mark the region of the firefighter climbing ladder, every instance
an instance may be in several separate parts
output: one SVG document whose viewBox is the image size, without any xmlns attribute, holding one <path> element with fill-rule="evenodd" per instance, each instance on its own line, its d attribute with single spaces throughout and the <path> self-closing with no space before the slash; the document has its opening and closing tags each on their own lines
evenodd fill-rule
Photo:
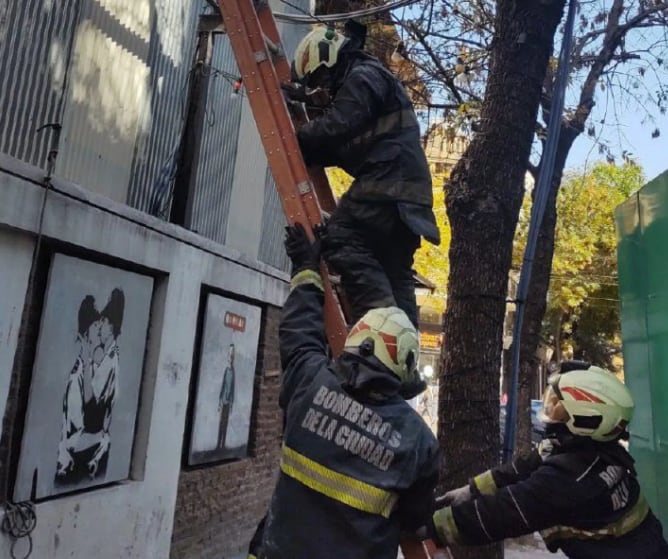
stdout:
<svg viewBox="0 0 668 559">
<path fill-rule="evenodd" d="M 291 224 L 299 222 L 309 226 L 305 228 L 310 236 L 311 229 L 322 222 L 323 210 L 331 213 L 337 206 L 323 168 L 307 169 L 300 151 L 292 120 L 282 94 L 280 84 L 290 81 L 290 66 L 283 50 L 275 20 L 266 0 L 220 0 L 219 5 L 225 29 L 233 49 L 247 95 L 277 188 L 287 220 Z M 334 355 L 341 353 L 347 332 L 346 322 L 340 303 L 332 287 L 327 269 L 323 263 L 321 271 L 325 290 L 325 324 L 328 341 Z M 416 537 L 402 540 L 402 551 L 406 559 L 429 559 L 435 551 L 431 542 L 421 542 Z"/>
<path fill-rule="evenodd" d="M 292 224 L 302 222 L 310 236 L 312 227 L 322 222 L 322 209 L 331 212 L 336 205 L 323 169 L 314 170 L 309 174 L 300 151 L 291 118 L 281 92 L 280 83 L 290 81 L 290 66 L 283 52 L 277 27 L 272 13 L 266 1 L 253 6 L 253 0 L 221 0 L 219 4 L 226 31 L 234 51 L 246 92 L 288 222 Z M 325 266 L 323 263 L 322 274 L 325 290 L 325 317 L 326 331 L 330 347 L 335 355 L 341 351 L 347 332 L 345 319 Z"/>
</svg>

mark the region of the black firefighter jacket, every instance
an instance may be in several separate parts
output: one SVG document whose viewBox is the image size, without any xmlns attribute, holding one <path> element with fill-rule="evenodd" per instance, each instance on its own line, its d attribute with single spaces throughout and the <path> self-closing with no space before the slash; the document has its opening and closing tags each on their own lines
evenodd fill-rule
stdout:
<svg viewBox="0 0 668 559">
<path fill-rule="evenodd" d="M 298 131 L 298 139 L 307 165 L 337 166 L 342 168 L 355 179 L 345 196 L 351 202 L 397 202 L 402 221 L 416 234 L 435 244 L 440 243 L 440 236 L 432 210 L 433 201 L 431 177 L 428 164 L 421 145 L 419 125 L 411 102 L 401 83 L 374 58 L 361 51 L 347 54 L 345 61 L 339 62 L 341 75 L 335 78 L 338 86 L 332 104 L 323 115 L 309 122 Z"/>
<path fill-rule="evenodd" d="M 471 487 L 477 498 L 439 512 L 442 526 L 449 524 L 458 532 L 455 539 L 468 544 L 483 544 L 540 530 L 549 550 L 554 552 L 559 548 L 571 559 L 668 559 L 668 546 L 662 536 L 660 524 L 649 508 L 640 491 L 631 457 L 619 443 L 585 443 L 561 449 L 544 440 L 546 450 L 521 457 L 510 464 L 488 471 L 472 480 Z"/>
<path fill-rule="evenodd" d="M 431 431 L 411 407 L 396 393 L 398 381 L 390 373 L 368 369 L 355 357 L 347 364 L 344 359 L 333 363 L 328 359 L 323 320 L 323 294 L 319 276 L 307 270 L 294 276 L 292 290 L 284 306 L 279 337 L 283 377 L 279 401 L 286 418 L 279 476 L 268 513 L 260 558 L 276 559 L 396 559 L 400 529 L 415 530 L 429 520 L 433 504 L 433 492 L 437 479 L 438 445 Z M 392 396 L 381 402 L 355 398 L 341 386 L 343 376 L 354 387 L 370 386 L 386 392 L 388 379 L 395 384 Z M 336 371 L 336 363 L 348 369 Z"/>
</svg>

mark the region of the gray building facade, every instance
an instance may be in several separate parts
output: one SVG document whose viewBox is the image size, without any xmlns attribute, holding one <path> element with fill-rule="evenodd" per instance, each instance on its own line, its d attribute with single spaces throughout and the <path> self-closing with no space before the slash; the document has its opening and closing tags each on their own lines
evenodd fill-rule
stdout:
<svg viewBox="0 0 668 559">
<path fill-rule="evenodd" d="M 35 505 L 34 558 L 227 558 L 241 553 L 266 506 L 277 471 L 281 418 L 277 405 L 278 381 L 277 324 L 288 287 L 288 264 L 282 244 L 284 217 L 246 97 L 232 88 L 239 71 L 225 35 L 203 35 L 201 21 L 214 12 L 206 0 L 24 0 L 0 5 L 0 284 L 0 488 L 1 502 L 27 500 Z M 193 465 L 188 460 L 196 390 L 200 390 L 201 350 L 208 301 L 219 296 L 260 313 L 259 332 L 251 333 L 256 353 L 251 378 L 236 386 L 252 386 L 239 410 L 249 410 L 247 439 L 233 458 Z M 189 152 L 187 129 L 198 101 L 201 112 L 198 150 Z M 284 24 L 281 29 L 288 54 L 309 28 Z M 227 312 L 221 322 L 235 336 L 244 336 L 245 317 Z M 186 188 L 187 212 L 175 219 L 175 197 Z M 58 435 L 46 441 L 39 421 L 56 421 Z M 0 534 L 0 557 L 10 556 L 11 538 Z M 131 443 L 119 444 L 118 424 L 133 432 Z M 31 461 L 24 458 L 39 439 L 44 454 Z M 53 321 L 60 316 L 63 324 L 55 342 Z M 197 64 L 204 43 L 208 54 L 203 67 Z M 133 317 L 146 328 L 130 328 L 127 317 Z M 309 0 L 292 0 L 301 9 L 309 9 Z M 205 90 L 192 85 L 203 74 Z M 46 465 L 39 471 L 25 468 L 36 462 Z M 75 262 L 69 267 L 54 266 L 60 261 Z M 77 275 L 80 261 L 87 277 Z M 276 10 L 292 11 L 277 1 Z M 65 292 L 65 298 L 46 295 Z"/>
</svg>

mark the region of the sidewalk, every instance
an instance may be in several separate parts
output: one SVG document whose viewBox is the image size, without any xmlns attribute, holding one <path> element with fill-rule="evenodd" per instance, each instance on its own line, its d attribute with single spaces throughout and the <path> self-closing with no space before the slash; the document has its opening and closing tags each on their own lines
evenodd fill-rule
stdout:
<svg viewBox="0 0 668 559">
<path fill-rule="evenodd" d="M 565 559 L 565 556 L 562 552 L 554 553 L 549 552 L 545 547 L 541 537 L 538 533 L 534 533 L 515 540 L 510 540 L 506 541 L 505 550 L 505 559 Z"/>
<path fill-rule="evenodd" d="M 566 556 L 562 552 L 552 553 L 543 548 L 524 546 L 516 546 L 512 545 L 505 548 L 505 559 L 565 559 Z"/>
<path fill-rule="evenodd" d="M 505 559 L 566 559 L 566 557 L 562 552 L 554 553 L 549 552 L 545 547 L 537 532 L 532 536 L 526 536 L 517 540 L 509 540 L 506 542 L 504 555 Z M 400 551 L 397 559 L 404 559 Z"/>
</svg>

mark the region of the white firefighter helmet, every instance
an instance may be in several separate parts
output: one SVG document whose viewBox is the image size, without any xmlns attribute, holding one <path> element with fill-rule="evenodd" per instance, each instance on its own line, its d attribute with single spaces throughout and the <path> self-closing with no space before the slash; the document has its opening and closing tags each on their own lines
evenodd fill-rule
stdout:
<svg viewBox="0 0 668 559">
<path fill-rule="evenodd" d="M 348 41 L 346 37 L 331 27 L 321 25 L 316 27 L 303 38 L 296 48 L 293 67 L 295 75 L 300 81 L 312 74 L 315 70 L 322 66 L 329 68 L 333 67 L 337 63 L 340 50 Z"/>
<path fill-rule="evenodd" d="M 539 418 L 546 423 L 563 423 L 573 435 L 589 437 L 598 442 L 612 441 L 624 432 L 633 415 L 634 403 L 628 388 L 612 372 L 593 366 L 587 369 L 570 371 L 566 373 L 551 375 L 543 397 L 543 407 Z"/>
<path fill-rule="evenodd" d="M 367 350 L 380 361 L 403 382 L 413 382 L 418 363 L 419 353 L 419 339 L 417 331 L 404 311 L 396 307 L 384 307 L 370 310 L 354 325 L 347 338 L 344 345 L 344 351 L 359 353 L 361 347 L 368 346 Z"/>
</svg>

